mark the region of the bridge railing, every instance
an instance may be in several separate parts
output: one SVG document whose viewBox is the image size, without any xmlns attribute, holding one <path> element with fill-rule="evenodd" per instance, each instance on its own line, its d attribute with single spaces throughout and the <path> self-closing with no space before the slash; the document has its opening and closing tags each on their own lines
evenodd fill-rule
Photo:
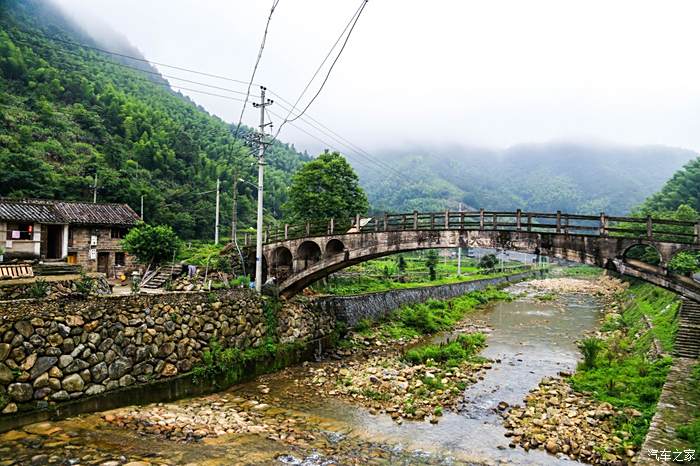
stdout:
<svg viewBox="0 0 700 466">
<path fill-rule="evenodd" d="M 266 229 L 263 236 L 264 244 L 299 238 L 350 233 L 419 230 L 456 230 L 485 231 L 492 230 L 513 232 L 550 233 L 585 236 L 620 237 L 651 241 L 661 241 L 700 245 L 700 221 L 683 221 L 646 217 L 622 217 L 618 216 L 566 214 L 559 211 L 553 213 L 517 211 L 513 212 L 495 211 L 481 211 L 460 212 L 451 211 L 437 212 L 417 212 L 393 214 L 386 213 L 370 217 L 345 218 L 299 224 L 290 224 Z M 239 238 L 239 244 L 249 246 L 255 244 L 255 235 L 246 233 Z"/>
</svg>

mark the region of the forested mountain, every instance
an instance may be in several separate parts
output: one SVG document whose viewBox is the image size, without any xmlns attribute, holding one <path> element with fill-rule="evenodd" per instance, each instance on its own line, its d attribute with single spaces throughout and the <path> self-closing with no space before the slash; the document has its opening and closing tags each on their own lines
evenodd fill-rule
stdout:
<svg viewBox="0 0 700 466">
<path fill-rule="evenodd" d="M 137 212 L 144 195 L 145 218 L 148 222 L 170 224 L 185 238 L 209 238 L 213 236 L 214 193 L 198 194 L 215 189 L 217 176 L 222 180 L 222 215 L 223 235 L 230 224 L 234 173 L 249 180 L 255 180 L 254 156 L 242 141 L 250 132 L 250 128 L 241 128 L 239 139 L 234 139 L 231 126 L 196 105 L 186 97 L 172 90 L 154 68 L 143 62 L 121 58 L 120 63 L 143 69 L 146 73 L 118 65 L 114 56 L 77 46 L 72 43 L 88 44 L 134 56 L 138 51 L 115 33 L 103 34 L 110 43 L 102 43 L 87 34 L 50 3 L 39 0 L 0 0 L 0 196 L 21 197 L 27 196 L 82 200 L 91 199 L 95 172 L 98 180 L 98 200 L 103 201 L 128 202 Z M 269 215 L 279 212 L 292 174 L 309 157 L 282 143 L 275 143 L 267 152 L 266 192 L 265 204 Z M 250 186 L 239 185 L 239 217 L 243 225 L 254 225 L 255 208 Z"/>
<path fill-rule="evenodd" d="M 680 206 L 684 204 L 693 208 L 696 212 L 700 212 L 700 157 L 689 162 L 680 170 L 676 172 L 660 191 L 652 196 L 643 204 L 642 209 L 650 211 L 675 211 Z"/>
<path fill-rule="evenodd" d="M 687 161 L 699 155 L 693 151 L 660 146 L 633 147 L 597 144 L 552 143 L 536 145 L 518 145 L 502 151 L 475 148 L 451 147 L 388 152 L 381 154 L 384 160 L 403 175 L 357 168 L 373 208 L 377 210 L 399 211 L 456 209 L 460 201 L 470 207 L 503 210 L 562 211 L 593 214 L 604 212 L 611 214 L 627 213 L 657 190 Z"/>
</svg>

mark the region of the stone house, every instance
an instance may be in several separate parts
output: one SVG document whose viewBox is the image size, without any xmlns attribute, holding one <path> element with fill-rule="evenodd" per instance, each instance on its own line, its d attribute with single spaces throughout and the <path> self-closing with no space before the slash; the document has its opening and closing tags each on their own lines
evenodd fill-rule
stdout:
<svg viewBox="0 0 700 466">
<path fill-rule="evenodd" d="M 5 249 L 4 260 L 19 259 L 41 260 L 45 262 L 64 262 L 81 265 L 86 272 L 104 272 L 110 277 L 133 266 L 134 261 L 122 248 L 120 242 L 130 228 L 140 220 L 135 211 L 125 204 L 76 202 L 38 199 L 10 199 L 0 198 L 0 245 Z"/>
</svg>

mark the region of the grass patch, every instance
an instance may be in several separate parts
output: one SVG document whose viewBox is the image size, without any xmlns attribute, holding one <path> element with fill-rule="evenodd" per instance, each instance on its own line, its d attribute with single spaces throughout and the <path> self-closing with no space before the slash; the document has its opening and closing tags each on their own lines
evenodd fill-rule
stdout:
<svg viewBox="0 0 700 466">
<path fill-rule="evenodd" d="M 696 408 L 694 415 L 695 420 L 682 426 L 678 427 L 676 431 L 679 438 L 688 442 L 696 452 L 700 452 L 700 409 Z M 694 366 L 690 376 L 689 381 L 692 390 L 700 393 L 700 362 Z"/>
<path fill-rule="evenodd" d="M 601 268 L 587 265 L 577 265 L 579 266 L 563 267 L 559 273 L 560 275 L 565 277 L 580 278 L 591 278 L 600 276 L 605 271 Z"/>
<path fill-rule="evenodd" d="M 311 286 L 317 292 L 335 295 L 351 295 L 369 293 L 400 289 L 449 284 L 510 275 L 525 270 L 528 265 L 516 262 L 504 263 L 504 270 L 481 270 L 474 259 L 464 257 L 462 262 L 461 275 L 457 275 L 457 262 L 454 258 L 446 261 L 440 259 L 435 267 L 437 279 L 431 280 L 425 261 L 424 252 L 370 260 L 360 265 L 351 266 L 342 272 L 332 276 L 324 283 L 319 282 Z M 403 268 L 399 267 L 399 257 L 403 258 Z"/>
<path fill-rule="evenodd" d="M 485 345 L 486 339 L 485 335 L 481 333 L 474 333 L 470 334 L 462 334 L 452 341 L 438 345 L 432 344 L 411 349 L 404 354 L 403 359 L 407 362 L 413 365 L 435 363 L 449 367 L 457 366 L 476 355 Z M 422 380 L 425 384 L 430 386 L 429 382 Z"/>
<path fill-rule="evenodd" d="M 428 334 L 449 329 L 462 319 L 469 312 L 481 305 L 494 300 L 508 300 L 512 297 L 506 292 L 491 287 L 484 290 L 474 291 L 450 300 L 429 300 L 425 302 L 400 308 L 393 316 L 394 327 L 402 327 L 410 332 L 414 332 L 418 334 Z M 400 331 L 394 328 L 395 333 Z"/>
<path fill-rule="evenodd" d="M 594 398 L 609 403 L 618 409 L 632 408 L 642 413 L 641 417 L 621 416 L 616 420 L 618 430 L 629 432 L 633 443 L 638 446 L 642 443 L 646 434 L 664 383 L 672 362 L 670 357 L 663 357 L 653 361 L 648 360 L 654 337 L 659 340 L 664 351 L 671 353 L 677 327 L 677 314 L 680 303 L 676 295 L 648 284 L 634 282 L 620 299 L 626 303 L 621 316 L 613 321 L 606 321 L 603 328 L 608 334 L 603 340 L 589 338 L 580 343 L 584 359 L 571 379 L 572 387 L 578 391 L 591 393 Z M 652 323 L 653 329 L 649 329 L 646 323 L 647 319 Z"/>
</svg>

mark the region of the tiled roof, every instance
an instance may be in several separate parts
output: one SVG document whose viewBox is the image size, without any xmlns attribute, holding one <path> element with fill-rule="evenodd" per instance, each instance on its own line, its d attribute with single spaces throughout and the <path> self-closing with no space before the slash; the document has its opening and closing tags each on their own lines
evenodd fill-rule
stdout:
<svg viewBox="0 0 700 466">
<path fill-rule="evenodd" d="M 7 221 L 21 221 L 45 223 L 96 225 L 111 225 L 128 226 L 135 225 L 139 220 L 138 214 L 126 204 L 96 203 L 63 201 L 39 199 L 6 199 L 0 198 L 0 220 Z"/>
</svg>

